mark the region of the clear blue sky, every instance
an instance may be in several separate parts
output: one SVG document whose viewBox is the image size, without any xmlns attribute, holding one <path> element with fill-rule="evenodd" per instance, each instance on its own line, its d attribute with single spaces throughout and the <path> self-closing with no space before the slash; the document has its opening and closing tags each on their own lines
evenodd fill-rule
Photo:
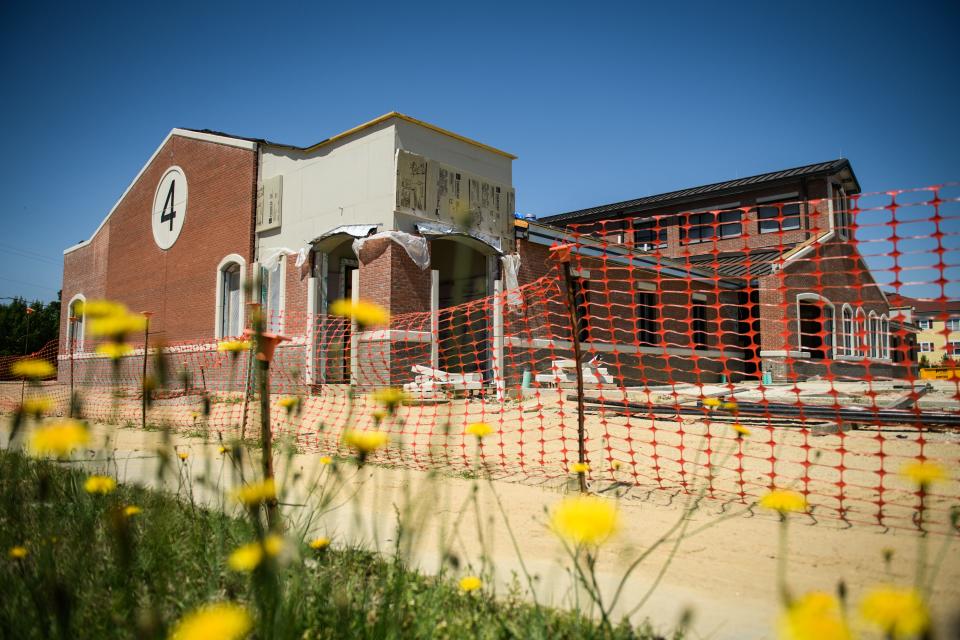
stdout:
<svg viewBox="0 0 960 640">
<path fill-rule="evenodd" d="M 308 8 L 268 3 L 116 3 L 53 4 L 4 2 L 0 11 L 3 83 L 2 213 L 5 233 L 0 236 L 0 295 L 53 299 L 62 279 L 62 249 L 90 235 L 155 148 L 172 127 L 208 128 L 295 144 L 312 143 L 391 110 L 401 111 L 517 154 L 514 173 L 518 210 L 543 215 L 842 156 L 850 158 L 865 191 L 918 186 L 960 179 L 959 81 L 958 3 L 656 3 L 508 3 L 447 1 L 442 3 L 310 3 Z"/>
</svg>

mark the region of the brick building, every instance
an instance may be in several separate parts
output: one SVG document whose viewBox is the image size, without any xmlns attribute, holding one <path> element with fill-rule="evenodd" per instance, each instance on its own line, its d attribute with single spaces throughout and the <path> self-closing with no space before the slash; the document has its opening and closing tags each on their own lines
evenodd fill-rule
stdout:
<svg viewBox="0 0 960 640">
<path fill-rule="evenodd" d="M 738 373 L 751 378 L 766 370 L 775 379 L 828 375 L 843 378 L 881 377 L 904 378 L 915 364 L 914 329 L 903 322 L 891 321 L 891 305 L 858 251 L 851 199 L 861 191 L 849 161 L 840 159 L 545 217 L 541 223 L 606 241 L 628 253 L 668 262 L 681 269 L 708 273 L 718 282 L 734 286 L 699 313 L 700 329 L 681 331 L 671 344 L 706 350 L 725 344 L 742 352 L 732 359 L 742 364 Z M 674 323 L 685 321 L 686 307 L 695 312 L 693 299 L 652 302 L 675 314 Z M 694 333 L 707 341 L 698 345 Z"/>
<path fill-rule="evenodd" d="M 151 332 L 166 343 L 192 349 L 214 349 L 217 340 L 242 333 L 248 302 L 262 303 L 271 329 L 292 339 L 281 348 L 301 372 L 303 385 L 410 383 L 417 367 L 473 378 L 477 385 L 518 385 L 524 368 L 537 373 L 570 347 L 572 334 L 563 299 L 548 253 L 549 245 L 573 242 L 576 266 L 579 338 L 594 357 L 616 367 L 626 384 L 759 377 L 761 367 L 775 376 L 822 374 L 826 364 L 840 376 L 904 376 L 903 350 L 890 347 L 890 335 L 907 338 L 852 242 L 847 198 L 860 190 L 849 163 L 842 160 L 553 216 L 537 222 L 515 220 L 511 154 L 398 113 L 390 113 L 311 146 L 300 147 L 209 131 L 173 129 L 91 237 L 65 251 L 62 344 L 75 357 L 97 360 L 74 305 L 83 299 L 112 298 L 152 314 Z M 327 314 L 328 304 L 338 298 L 370 299 L 389 309 L 397 320 L 389 327 L 362 332 Z"/>
</svg>

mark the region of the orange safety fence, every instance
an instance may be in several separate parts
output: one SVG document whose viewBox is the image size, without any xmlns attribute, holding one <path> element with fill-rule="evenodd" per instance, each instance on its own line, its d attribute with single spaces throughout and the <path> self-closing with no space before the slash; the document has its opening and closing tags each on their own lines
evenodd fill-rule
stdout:
<svg viewBox="0 0 960 640">
<path fill-rule="evenodd" d="M 12 355 L 0 356 L 0 381 L 9 381 L 18 379 L 12 373 L 10 369 L 13 363 L 25 358 L 38 359 L 45 360 L 56 366 L 58 361 L 59 340 L 55 339 L 48 342 L 42 347 L 35 352 L 26 356 L 22 355 Z"/>
<path fill-rule="evenodd" d="M 719 500 L 750 503 L 773 487 L 796 489 L 810 502 L 812 516 L 898 528 L 944 524 L 960 498 L 960 379 L 921 380 L 918 362 L 930 334 L 960 353 L 960 314 L 950 317 L 960 293 L 960 187 L 952 185 L 841 198 L 731 206 L 724 209 L 580 222 L 554 234 L 553 258 L 543 277 L 432 312 L 395 315 L 387 326 L 360 330 L 342 317 L 289 313 L 269 320 L 293 340 L 280 345 L 270 369 L 274 432 L 303 451 L 344 455 L 343 430 L 375 428 L 375 390 L 397 386 L 408 396 L 396 416 L 384 417 L 381 427 L 391 433 L 391 444 L 378 459 L 415 468 L 484 469 L 495 476 L 537 480 L 563 479 L 583 452 L 592 487 L 705 492 Z M 169 382 L 155 393 L 147 421 L 181 428 L 208 429 L 228 437 L 255 433 L 258 417 L 249 352 L 234 356 L 209 343 L 168 345 L 163 351 Z M 60 354 L 58 384 L 44 387 L 64 403 L 71 386 L 80 392 L 86 417 L 139 424 L 143 349 L 115 363 L 86 351 Z M 921 492 L 900 473 L 906 462 L 935 461 L 948 477 Z M 522 260 L 548 260 L 548 247 L 527 238 Z M 494 432 L 479 442 L 463 432 L 471 422 L 488 422 Z M 302 398 L 302 407 L 290 413 L 276 404 L 283 395 Z M 158 376 L 158 359 L 146 360 L 148 377 Z M 199 414 L 205 395 L 213 401 L 209 418 Z M 20 399 L 5 392 L 0 401 L 9 409 Z"/>
</svg>

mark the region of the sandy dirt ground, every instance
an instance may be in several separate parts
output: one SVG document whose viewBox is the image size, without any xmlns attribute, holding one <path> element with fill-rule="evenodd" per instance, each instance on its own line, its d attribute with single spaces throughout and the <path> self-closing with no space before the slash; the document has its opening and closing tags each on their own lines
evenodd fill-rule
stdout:
<svg viewBox="0 0 960 640">
<path fill-rule="evenodd" d="M 923 519 L 932 525 L 946 526 L 950 507 L 960 501 L 960 429 L 922 429 L 914 425 L 837 425 L 824 420 L 737 416 L 728 411 L 702 411 L 701 415 L 625 414 L 598 407 L 587 407 L 585 447 L 593 490 L 618 490 L 625 498 L 664 499 L 706 482 L 709 497 L 732 504 L 750 503 L 774 486 L 802 491 L 812 506 L 812 519 L 897 529 L 916 529 L 920 495 L 899 473 L 905 463 L 919 458 L 934 460 L 950 470 L 950 479 L 934 487 L 924 500 Z M 569 390 L 543 389 L 522 400 L 502 403 L 464 398 L 438 403 L 413 403 L 400 408 L 398 416 L 383 427 L 392 434 L 392 448 L 377 456 L 380 463 L 422 470 L 469 471 L 479 462 L 496 478 L 541 486 L 562 484 L 578 454 L 576 405 L 568 397 Z M 734 391 L 737 401 L 802 402 L 806 405 L 836 404 L 845 407 L 883 407 L 911 392 L 894 382 L 813 382 L 757 389 L 756 385 L 681 385 L 640 390 L 603 390 L 606 398 L 646 403 L 651 407 L 696 409 L 700 400 Z M 343 454 L 342 435 L 346 428 L 373 428 L 372 414 L 376 406 L 368 395 L 360 394 L 351 410 L 346 387 L 329 386 L 320 393 L 304 396 L 302 411 L 291 415 L 273 404 L 273 428 L 279 438 L 291 440 L 302 453 Z M 226 438 L 253 435 L 258 418 L 257 406 L 245 405 L 239 395 L 216 394 L 209 419 L 199 418 L 200 398 L 195 395 L 159 398 L 148 413 L 147 423 L 191 433 L 213 431 Z M 84 389 L 84 411 L 88 417 L 123 424 L 140 424 L 139 399 L 131 393 L 115 402 L 108 391 Z M 930 381 L 931 388 L 918 396 L 916 410 L 960 414 L 957 381 Z M 497 431 L 478 449 L 463 429 L 475 421 L 486 421 Z M 1 384 L 0 407 L 18 402 L 19 385 Z M 731 426 L 736 421 L 751 431 L 747 438 L 739 438 Z M 66 409 L 61 386 L 59 395 L 61 412 Z M 247 430 L 237 427 L 247 415 Z"/>
<path fill-rule="evenodd" d="M 356 543 L 390 553 L 397 551 L 396 521 L 398 512 L 411 536 L 401 538 L 401 549 L 412 565 L 430 573 L 436 571 L 447 548 L 474 572 L 480 570 L 485 555 L 496 571 L 493 587 L 502 592 L 527 569 L 539 602 L 570 607 L 584 595 L 572 587 L 568 559 L 547 525 L 546 511 L 572 489 L 568 475 L 546 473 L 539 484 L 512 482 L 499 464 L 489 464 L 500 480 L 488 481 L 419 469 L 367 465 L 360 471 L 342 458 L 334 465 L 320 465 L 320 455 L 292 452 L 278 454 L 278 477 L 282 479 L 284 509 L 295 529 L 330 536 L 341 544 Z M 741 502 L 713 496 L 694 513 L 670 564 L 671 543 L 656 548 L 626 582 L 615 616 L 630 614 L 638 621 L 647 617 L 660 630 L 672 629 L 685 610 L 693 610 L 692 638 L 771 638 L 779 609 L 775 594 L 778 518 Z M 847 584 L 851 601 L 857 603 L 867 586 L 883 582 L 906 584 L 912 580 L 920 535 L 914 529 L 862 524 L 813 515 L 794 518 L 790 527 L 789 583 L 797 593 L 812 589 L 833 590 L 841 579 Z M 94 459 L 83 463 L 92 469 L 108 469 L 124 481 L 188 491 L 201 503 L 232 508 L 224 498 L 237 473 L 219 451 L 219 443 L 166 432 L 95 427 L 100 451 L 115 451 L 113 460 Z M 601 589 L 610 599 L 627 565 L 679 521 L 689 500 L 690 492 L 622 485 L 594 477 L 591 488 L 619 499 L 622 529 L 602 550 L 597 570 Z M 934 532 L 927 537 L 938 575 L 931 599 L 939 637 L 954 637 L 960 604 L 960 542 L 939 557 L 937 549 L 950 537 Z M 190 453 L 185 463 L 173 458 L 173 471 L 161 477 L 159 451 L 167 440 L 180 451 Z M 503 447 L 475 459 L 470 446 L 459 448 L 466 469 L 475 460 L 496 461 L 500 451 L 509 451 L 505 434 Z M 705 467 L 692 465 L 683 481 L 692 492 L 704 485 Z M 563 446 L 544 444 L 544 457 L 561 467 Z M 852 456 L 850 436 L 823 436 L 845 441 L 843 454 L 817 443 L 830 455 Z M 385 460 L 402 456 L 413 445 L 400 439 Z M 640 609 L 634 611 L 663 570 L 662 580 Z M 476 485 L 480 516 L 468 505 Z M 652 443 L 633 442 L 634 452 L 651 451 Z M 888 574 L 882 559 L 885 549 L 894 551 Z M 515 535 L 516 545 L 510 540 L 504 513 Z M 314 511 L 317 504 L 328 504 L 321 516 Z M 249 460 L 245 466 L 248 478 L 256 461 Z M 603 458 L 604 448 L 593 445 L 591 450 Z M 943 522 L 933 522 L 929 528 L 943 531 Z M 614 421 L 606 419 L 606 428 L 615 433 Z M 777 446 L 762 440 L 757 447 Z"/>
</svg>

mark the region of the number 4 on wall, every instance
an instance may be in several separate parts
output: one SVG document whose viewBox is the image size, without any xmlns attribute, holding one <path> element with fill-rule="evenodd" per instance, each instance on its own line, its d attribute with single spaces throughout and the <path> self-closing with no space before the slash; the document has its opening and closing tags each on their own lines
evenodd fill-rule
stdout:
<svg viewBox="0 0 960 640">
<path fill-rule="evenodd" d="M 170 223 L 169 230 L 173 231 L 174 220 L 176 216 L 176 212 L 174 209 L 174 197 L 176 180 L 172 180 L 164 205 L 160 219 L 161 223 L 168 222 Z"/>
</svg>

